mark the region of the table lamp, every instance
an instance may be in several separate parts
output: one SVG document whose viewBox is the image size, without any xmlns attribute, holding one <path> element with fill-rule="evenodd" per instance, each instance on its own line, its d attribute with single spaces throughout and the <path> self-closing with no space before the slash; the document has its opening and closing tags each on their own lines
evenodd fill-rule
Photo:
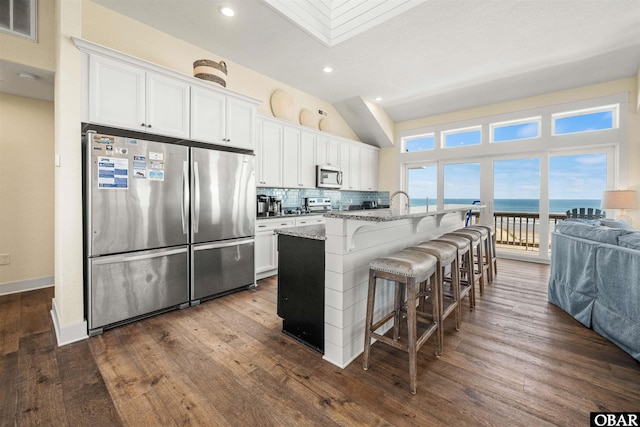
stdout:
<svg viewBox="0 0 640 427">
<path fill-rule="evenodd" d="M 637 209 L 637 202 L 636 191 L 630 190 L 614 190 L 610 191 L 604 191 L 602 198 L 602 209 L 620 209 L 619 216 L 615 219 L 623 220 L 631 224 L 631 219 L 629 215 L 625 213 L 625 209 Z"/>
</svg>

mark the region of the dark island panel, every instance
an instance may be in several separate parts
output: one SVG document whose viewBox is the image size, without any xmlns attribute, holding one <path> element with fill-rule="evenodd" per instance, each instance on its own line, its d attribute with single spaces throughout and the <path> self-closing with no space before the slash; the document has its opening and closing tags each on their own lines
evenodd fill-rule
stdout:
<svg viewBox="0 0 640 427">
<path fill-rule="evenodd" d="M 303 237 L 278 233 L 278 300 L 277 313 L 283 320 L 283 332 L 291 336 L 324 355 L 324 307 L 325 285 L 324 281 L 325 267 L 325 241 L 322 239 Z"/>
</svg>

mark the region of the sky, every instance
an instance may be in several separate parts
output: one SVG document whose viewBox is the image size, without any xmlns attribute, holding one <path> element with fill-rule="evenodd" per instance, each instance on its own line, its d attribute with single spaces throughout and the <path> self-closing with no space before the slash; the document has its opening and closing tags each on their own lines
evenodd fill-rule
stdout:
<svg viewBox="0 0 640 427">
<path fill-rule="evenodd" d="M 552 156 L 549 160 L 549 199 L 589 199 L 600 200 L 602 193 L 606 188 L 606 171 L 607 157 L 606 153 L 596 153 L 565 156 Z M 540 189 L 540 158 L 523 158 L 514 160 L 494 160 L 494 199 L 539 199 Z M 480 191 L 480 163 L 474 163 L 444 165 L 444 199 L 454 198 L 479 199 Z M 613 128 L 612 111 L 605 111 L 566 117 L 560 117 L 555 120 L 555 134 L 564 134 Z M 423 199 L 427 197 L 435 202 L 437 195 L 437 171 L 435 165 L 427 168 L 409 170 L 409 193 L 412 198 Z M 497 125 L 494 129 L 494 143 L 539 137 L 539 121 L 533 120 L 517 124 Z M 470 145 L 479 143 L 480 131 L 467 129 L 463 131 L 444 134 L 445 147 Z M 434 149 L 434 136 L 426 136 L 411 142 L 408 151 Z"/>
</svg>

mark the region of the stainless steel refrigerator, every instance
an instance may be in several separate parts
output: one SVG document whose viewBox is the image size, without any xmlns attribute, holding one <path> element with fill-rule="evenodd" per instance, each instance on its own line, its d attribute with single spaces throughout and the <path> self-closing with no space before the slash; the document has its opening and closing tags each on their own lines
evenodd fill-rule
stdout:
<svg viewBox="0 0 640 427">
<path fill-rule="evenodd" d="M 86 314 L 90 336 L 94 335 L 109 327 L 174 308 L 198 304 L 201 300 L 255 285 L 254 264 L 255 189 L 254 156 L 250 154 L 203 148 L 183 141 L 179 144 L 100 134 L 88 130 L 84 139 L 85 159 L 84 201 L 85 207 L 85 268 Z"/>
</svg>

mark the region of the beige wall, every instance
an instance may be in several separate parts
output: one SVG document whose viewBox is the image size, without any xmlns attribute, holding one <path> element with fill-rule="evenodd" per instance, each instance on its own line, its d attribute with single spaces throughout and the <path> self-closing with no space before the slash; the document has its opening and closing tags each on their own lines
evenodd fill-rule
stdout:
<svg viewBox="0 0 640 427">
<path fill-rule="evenodd" d="M 227 88 L 264 101 L 257 107 L 260 113 L 272 115 L 269 100 L 274 90 L 281 89 L 289 93 L 292 98 L 297 119 L 302 108 L 307 108 L 316 114 L 316 120 L 321 119 L 317 113 L 319 109 L 328 112 L 331 133 L 355 140 L 359 139 L 331 104 L 221 57 L 213 53 L 192 45 L 146 25 L 119 14 L 109 9 L 85 0 L 82 9 L 82 38 L 171 69 L 189 76 L 193 76 L 193 62 L 199 59 L 224 60 L 228 67 Z M 113 28 L 126 28 L 126 32 L 113 31 Z"/>
<path fill-rule="evenodd" d="M 0 266 L 0 293 L 2 293 L 2 284 L 38 278 L 51 277 L 54 273 L 53 250 L 54 246 L 53 219 L 54 191 L 53 156 L 54 146 L 54 106 L 52 102 L 35 100 L 11 95 L 0 94 L 0 253 L 11 253 L 11 264 Z"/>
<path fill-rule="evenodd" d="M 634 76 L 627 78 L 604 83 L 560 91 L 548 94 L 464 110 L 397 123 L 395 127 L 396 131 L 395 146 L 380 150 L 379 190 L 394 191 L 400 187 L 399 149 L 399 133 L 414 129 L 468 120 L 506 113 L 583 100 L 621 93 L 629 93 L 627 135 L 628 139 L 627 164 L 627 188 L 637 190 L 640 194 L 640 118 L 637 110 L 638 100 L 638 79 Z M 636 210 L 632 215 L 634 224 L 640 224 L 640 211 Z"/>
<path fill-rule="evenodd" d="M 23 64 L 53 72 L 55 68 L 55 61 L 54 48 L 55 44 L 54 33 L 54 0 L 42 0 L 38 2 L 38 40 L 34 41 L 21 37 L 9 35 L 5 33 L 0 33 L 0 59 L 8 61 Z"/>
</svg>

